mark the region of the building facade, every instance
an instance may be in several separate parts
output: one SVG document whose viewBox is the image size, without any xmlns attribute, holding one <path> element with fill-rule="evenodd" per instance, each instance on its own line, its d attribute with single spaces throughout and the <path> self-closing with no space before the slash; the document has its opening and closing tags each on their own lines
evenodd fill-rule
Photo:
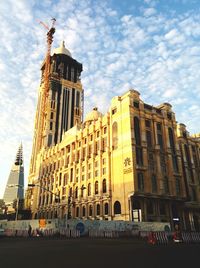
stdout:
<svg viewBox="0 0 200 268">
<path fill-rule="evenodd" d="M 199 138 L 192 138 L 188 135 L 183 136 L 181 131 L 184 125 L 177 126 L 175 115 L 170 104 L 166 103 L 154 107 L 143 102 L 140 97 L 140 93 L 135 90 L 130 90 L 121 96 L 113 97 L 110 107 L 105 115 L 101 114 L 96 107 L 87 115 L 84 121 L 81 120 L 81 103 L 76 98 L 81 95 L 82 91 L 80 80 L 74 81 L 73 86 L 65 77 L 60 80 L 61 88 L 60 108 L 55 109 L 52 118 L 61 118 L 52 124 L 52 130 L 48 132 L 52 137 L 51 142 L 46 144 L 35 153 L 34 149 L 37 142 L 36 134 L 34 140 L 29 179 L 29 183 L 36 183 L 39 187 L 34 187 L 27 192 L 27 204 L 32 210 L 33 218 L 70 218 L 139 221 L 154 222 L 171 222 L 172 229 L 176 223 L 183 229 L 199 230 L 200 222 L 200 179 L 200 143 Z M 184 145 L 191 144 L 191 157 L 188 158 Z M 65 87 L 70 88 L 68 99 Z M 63 57 L 59 53 L 54 57 Z M 195 180 L 190 179 L 192 173 Z M 193 143 L 195 147 L 195 155 L 193 149 Z M 57 102 L 54 107 L 59 107 Z M 82 70 L 79 63 L 79 71 Z M 67 119 L 68 123 L 62 123 Z M 52 71 L 54 69 L 52 60 Z M 49 115 L 51 119 L 52 110 Z"/>
</svg>

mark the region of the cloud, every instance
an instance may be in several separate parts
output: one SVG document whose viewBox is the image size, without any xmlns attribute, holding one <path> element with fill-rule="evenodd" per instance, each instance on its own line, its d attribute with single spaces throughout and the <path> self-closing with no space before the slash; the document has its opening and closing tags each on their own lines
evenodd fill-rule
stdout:
<svg viewBox="0 0 200 268">
<path fill-rule="evenodd" d="M 163 102 L 170 102 L 173 106 L 178 122 L 187 123 L 190 132 L 200 132 L 199 121 L 199 112 L 200 92 L 199 87 L 200 67 L 199 50 L 200 31 L 198 11 L 194 10 L 174 14 L 170 8 L 163 13 L 159 8 L 158 1 L 146 0 L 130 12 L 119 11 L 107 1 L 96 2 L 91 0 L 81 1 L 75 0 L 13 1 L 9 0 L 1 2 L 0 17 L 1 22 L 0 67 L 1 76 L 0 85 L 0 110 L 1 114 L 0 127 L 0 141 L 2 145 L 0 149 L 0 164 L 6 168 L 1 169 L 0 184 L 5 184 L 19 144 L 22 140 L 24 146 L 25 176 L 27 180 L 32 143 L 35 113 L 37 101 L 37 90 L 40 80 L 40 67 L 46 52 L 46 29 L 38 21 L 38 19 L 51 26 L 50 17 L 56 17 L 56 32 L 54 38 L 53 48 L 57 47 L 63 39 L 64 40 L 73 57 L 83 64 L 82 82 L 85 93 L 85 114 L 95 106 L 99 107 L 100 111 L 104 113 L 108 110 L 112 97 L 123 94 L 130 88 L 134 88 L 140 91 L 142 100 L 152 105 L 158 105 Z M 190 105 L 190 113 L 185 113 Z"/>
</svg>

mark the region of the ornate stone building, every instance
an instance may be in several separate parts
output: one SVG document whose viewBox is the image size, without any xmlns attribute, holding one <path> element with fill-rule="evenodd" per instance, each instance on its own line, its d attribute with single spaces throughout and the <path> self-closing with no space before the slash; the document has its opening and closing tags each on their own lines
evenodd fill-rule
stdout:
<svg viewBox="0 0 200 268">
<path fill-rule="evenodd" d="M 50 137 L 40 150 L 34 150 L 37 143 L 37 126 L 35 132 L 29 179 L 29 183 L 36 183 L 39 187 L 30 188 L 27 194 L 27 206 L 31 207 L 33 218 L 71 218 L 140 221 L 155 221 L 170 222 L 172 227 L 178 223 L 184 229 L 198 229 L 200 224 L 200 142 L 198 137 L 189 137 L 188 133 L 184 131 L 184 125 L 177 126 L 175 115 L 170 104 L 166 103 L 154 107 L 143 102 L 137 90 L 130 90 L 121 96 L 114 97 L 106 115 L 101 114 L 96 107 L 81 121 L 82 108 L 81 103 L 82 88 L 79 76 L 83 66 L 72 59 L 70 60 L 78 66 L 73 76 L 78 80 L 70 81 L 72 76 L 66 76 L 67 69 L 59 73 L 59 69 L 52 64 L 52 79 L 57 76 L 56 82 L 61 90 L 52 88 L 51 99 L 54 108 L 49 112 L 49 130 Z M 62 57 L 64 66 L 71 56 L 58 49 L 54 54 L 55 62 Z M 190 149 L 186 149 L 189 143 Z M 191 150 L 188 158 L 188 150 Z"/>
</svg>

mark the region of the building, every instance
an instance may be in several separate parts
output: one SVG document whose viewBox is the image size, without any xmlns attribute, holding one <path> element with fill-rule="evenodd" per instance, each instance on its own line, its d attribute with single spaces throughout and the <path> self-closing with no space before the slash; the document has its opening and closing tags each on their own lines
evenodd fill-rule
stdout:
<svg viewBox="0 0 200 268">
<path fill-rule="evenodd" d="M 29 179 L 29 183 L 36 183 L 38 187 L 30 188 L 27 194 L 27 204 L 32 210 L 33 218 L 71 218 L 138 221 L 157 222 L 170 222 L 173 229 L 175 224 L 179 224 L 183 229 L 198 229 L 200 225 L 200 195 L 199 191 L 200 161 L 199 139 L 181 136 L 181 128 L 177 128 L 177 123 L 172 107 L 169 103 L 164 103 L 156 107 L 147 104 L 143 102 L 138 91 L 132 89 L 121 96 L 113 97 L 110 107 L 104 116 L 96 107 L 82 120 L 81 116 L 83 111 L 80 99 L 83 91 L 80 80 L 82 65 L 71 59 L 73 63 L 77 64 L 79 72 L 75 71 L 71 68 L 71 76 L 66 74 L 70 69 L 64 69 L 60 78 L 58 67 L 60 63 L 54 66 L 53 60 L 63 59 L 62 63 L 66 66 L 71 56 L 63 46 L 55 50 L 51 60 L 51 70 L 50 85 L 57 76 L 56 84 L 60 87 L 51 87 L 50 100 L 54 107 L 47 116 L 48 133 L 51 137 L 39 150 L 35 151 L 35 144 L 37 144 L 37 117 L 41 110 L 36 112 L 36 123 Z M 188 140 L 195 144 L 196 164 L 189 164 L 181 149 Z M 194 169 L 195 185 L 191 185 L 185 175 L 190 169 Z M 194 193 L 195 189 L 195 204 L 191 203 L 189 198 L 194 198 Z M 62 123 L 63 118 L 68 119 L 68 123 Z M 78 76 L 73 82 L 69 80 Z M 60 95 L 60 107 L 58 100 Z M 187 191 L 190 186 L 190 193 Z"/>
<path fill-rule="evenodd" d="M 24 197 L 24 175 L 23 156 L 23 149 L 22 144 L 21 144 L 18 149 L 14 163 L 12 166 L 8 179 L 5 190 L 4 194 L 3 199 L 8 210 L 7 209 L 8 214 L 9 212 L 13 212 L 13 208 L 14 202 L 18 202 L 23 203 Z"/>
<path fill-rule="evenodd" d="M 183 176 L 185 182 L 187 199 L 185 203 L 184 209 L 185 219 L 186 228 L 190 230 L 200 230 L 200 205 L 199 207 L 200 199 L 200 134 L 196 135 L 190 136 L 184 124 L 179 124 L 177 129 L 178 135 L 178 141 L 179 149 L 181 153 L 182 168 Z"/>
</svg>

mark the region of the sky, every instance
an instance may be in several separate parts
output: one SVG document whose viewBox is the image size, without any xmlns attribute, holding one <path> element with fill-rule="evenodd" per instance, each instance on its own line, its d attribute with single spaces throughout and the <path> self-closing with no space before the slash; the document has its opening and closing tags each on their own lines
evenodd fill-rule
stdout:
<svg viewBox="0 0 200 268">
<path fill-rule="evenodd" d="M 40 21 L 51 27 L 51 17 L 56 17 L 56 29 L 52 49 L 58 47 L 63 39 L 71 53 L 72 57 L 83 64 L 82 80 L 85 96 L 84 110 L 86 115 L 96 105 L 103 114 L 108 110 L 112 97 L 121 95 L 130 89 L 135 89 L 139 91 L 144 102 L 156 106 L 164 102 L 169 102 L 172 106 L 178 123 L 184 123 L 191 134 L 200 133 L 199 119 L 200 115 L 200 0 L 194 0 L 95 0 L 41 0 L 2 0 L 0 7 L 0 19 L 1 23 L 0 32 L 0 166 L 0 198 L 2 198 L 10 171 L 20 144 L 22 141 L 24 156 L 25 182 L 26 188 L 29 169 L 38 89 L 40 81 L 40 67 L 46 52 L 46 30 Z"/>
</svg>

